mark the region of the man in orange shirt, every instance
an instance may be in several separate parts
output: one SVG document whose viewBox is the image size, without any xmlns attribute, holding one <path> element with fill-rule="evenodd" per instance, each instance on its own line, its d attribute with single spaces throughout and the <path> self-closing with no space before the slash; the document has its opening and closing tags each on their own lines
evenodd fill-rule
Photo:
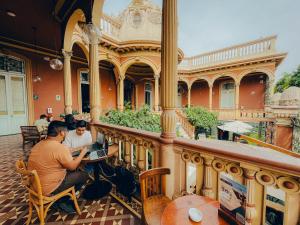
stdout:
<svg viewBox="0 0 300 225">
<path fill-rule="evenodd" d="M 61 143 L 64 139 L 68 131 L 66 123 L 59 121 L 54 121 L 49 124 L 47 136 L 47 139 L 40 142 L 33 147 L 29 156 L 28 167 L 29 170 L 36 170 L 41 182 L 43 195 L 48 196 L 56 194 L 70 187 L 75 186 L 76 191 L 88 180 L 88 173 L 81 171 L 74 171 L 79 165 L 82 159 L 87 152 L 87 148 L 83 148 L 80 154 L 77 158 L 73 159 L 69 148 L 62 144 Z M 69 213 L 75 211 L 67 201 L 60 201 L 59 204 L 60 208 L 61 208 Z"/>
</svg>

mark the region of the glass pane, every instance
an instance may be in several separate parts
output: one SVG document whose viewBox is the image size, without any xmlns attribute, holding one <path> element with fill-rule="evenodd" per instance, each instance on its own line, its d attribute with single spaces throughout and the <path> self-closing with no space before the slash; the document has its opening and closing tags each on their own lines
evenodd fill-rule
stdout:
<svg viewBox="0 0 300 225">
<path fill-rule="evenodd" d="M 2 55 L 0 55 L 0 70 L 5 70 L 5 57 Z"/>
<path fill-rule="evenodd" d="M 12 99 L 13 114 L 25 114 L 25 108 L 24 97 L 24 93 L 23 78 L 19 77 L 12 77 L 11 80 Z"/>
<path fill-rule="evenodd" d="M 7 105 L 6 87 L 6 81 L 4 76 L 0 76 L 0 115 L 6 115 L 8 114 Z"/>
<path fill-rule="evenodd" d="M 89 77 L 87 72 L 81 72 L 80 76 L 81 82 L 82 83 L 88 84 L 89 82 Z"/>
<path fill-rule="evenodd" d="M 7 68 L 8 66 L 8 71 L 18 72 L 20 73 L 24 73 L 24 62 L 22 61 L 11 58 L 8 58 L 8 63 Z"/>
</svg>

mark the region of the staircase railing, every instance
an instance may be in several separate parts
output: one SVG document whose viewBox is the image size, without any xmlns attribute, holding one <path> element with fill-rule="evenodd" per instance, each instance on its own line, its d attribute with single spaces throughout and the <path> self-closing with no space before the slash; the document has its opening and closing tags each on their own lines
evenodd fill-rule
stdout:
<svg viewBox="0 0 300 225">
<path fill-rule="evenodd" d="M 195 127 L 190 123 L 188 119 L 181 110 L 176 110 L 176 112 L 177 118 L 179 123 L 181 123 L 182 127 L 184 130 L 192 140 L 193 139 L 195 138 Z"/>
</svg>

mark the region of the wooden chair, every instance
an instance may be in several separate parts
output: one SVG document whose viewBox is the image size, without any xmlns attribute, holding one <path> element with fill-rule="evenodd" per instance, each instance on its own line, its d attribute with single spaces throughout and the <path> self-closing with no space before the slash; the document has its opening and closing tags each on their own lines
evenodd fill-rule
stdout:
<svg viewBox="0 0 300 225">
<path fill-rule="evenodd" d="M 43 137 L 38 130 L 36 126 L 20 126 L 23 139 L 23 149 L 25 148 L 25 144 L 32 143 L 33 145 L 40 141 Z"/>
<path fill-rule="evenodd" d="M 171 201 L 165 194 L 166 185 L 165 180 L 165 175 L 170 174 L 170 168 L 156 168 L 144 172 L 140 174 L 141 196 L 142 201 L 143 205 L 143 220 L 146 225 L 155 225 L 160 224 L 161 217 L 164 210 L 168 203 Z"/>
<path fill-rule="evenodd" d="M 77 200 L 74 187 L 69 188 L 62 192 L 53 196 L 42 196 L 42 189 L 39 178 L 35 170 L 31 171 L 27 170 L 25 163 L 21 160 L 16 161 L 16 168 L 17 172 L 21 175 L 23 185 L 25 186 L 28 192 L 29 212 L 28 218 L 26 224 L 29 225 L 31 221 L 33 207 L 36 209 L 41 225 L 45 225 L 45 219 L 47 215 L 49 208 L 59 199 L 65 196 L 69 196 L 73 200 L 77 213 L 81 216 L 81 212 Z"/>
</svg>

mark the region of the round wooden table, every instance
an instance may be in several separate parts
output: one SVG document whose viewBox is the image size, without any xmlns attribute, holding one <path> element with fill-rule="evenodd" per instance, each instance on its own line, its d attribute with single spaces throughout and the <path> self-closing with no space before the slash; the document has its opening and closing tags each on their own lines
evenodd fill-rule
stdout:
<svg viewBox="0 0 300 225">
<path fill-rule="evenodd" d="M 108 151 L 107 156 L 103 157 L 101 157 L 92 160 L 88 157 L 82 159 L 82 163 L 85 164 L 89 164 L 93 166 L 94 178 L 95 180 L 84 189 L 83 193 L 83 197 L 87 199 L 92 200 L 98 199 L 102 197 L 111 190 L 112 186 L 109 182 L 100 179 L 99 162 L 113 156 L 118 150 L 118 146 L 119 145 L 115 144 L 108 147 Z"/>
<path fill-rule="evenodd" d="M 161 225 L 200 225 L 198 224 L 205 225 L 230 225 L 226 221 L 218 216 L 219 202 L 206 197 L 195 195 L 189 195 L 187 196 L 180 197 L 170 202 L 164 210 L 161 219 Z M 196 208 L 200 210 L 203 214 L 203 218 L 201 222 L 193 222 L 191 219 L 190 221 L 188 212 L 190 208 Z"/>
</svg>

